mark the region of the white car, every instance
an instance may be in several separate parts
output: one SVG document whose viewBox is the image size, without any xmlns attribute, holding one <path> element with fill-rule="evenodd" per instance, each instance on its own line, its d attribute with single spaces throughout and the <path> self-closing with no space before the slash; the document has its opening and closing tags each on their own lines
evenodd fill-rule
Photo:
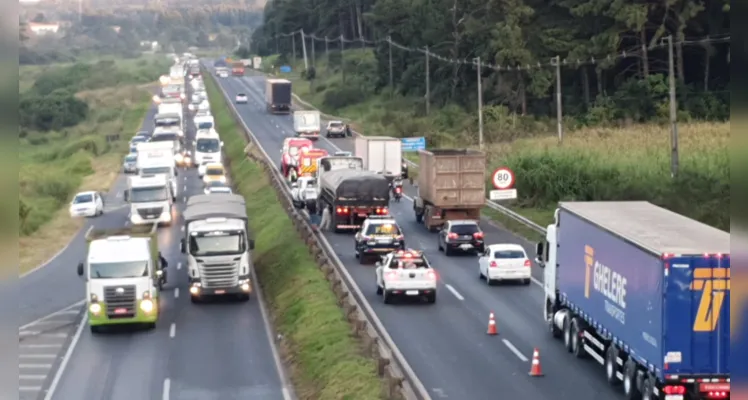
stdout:
<svg viewBox="0 0 748 400">
<path fill-rule="evenodd" d="M 214 187 L 209 187 L 205 189 L 204 190 L 204 194 L 232 194 L 233 192 L 231 188 L 226 186 L 216 186 Z"/>
<path fill-rule="evenodd" d="M 235 102 L 238 104 L 246 104 L 248 101 L 247 95 L 242 93 L 238 93 L 235 98 Z"/>
<path fill-rule="evenodd" d="M 486 247 L 485 251 L 480 256 L 478 260 L 479 268 L 479 275 L 480 279 L 485 279 L 489 286 L 498 281 L 521 281 L 524 285 L 529 285 L 531 281 L 532 264 L 523 247 L 516 244 L 494 244 Z"/>
<path fill-rule="evenodd" d="M 71 218 L 84 217 L 92 217 L 102 215 L 104 210 L 103 200 L 99 192 L 91 191 L 77 193 L 71 202 L 69 210 Z"/>
<path fill-rule="evenodd" d="M 400 250 L 384 256 L 382 260 L 376 264 L 376 278 L 377 294 L 383 296 L 383 302 L 390 305 L 395 297 L 407 298 L 426 298 L 427 302 L 432 304 L 436 302 L 437 278 L 436 272 L 433 270 L 422 252 L 411 250 Z"/>
<path fill-rule="evenodd" d="M 345 128 L 345 124 L 341 121 L 329 121 L 326 127 L 326 137 L 329 138 L 334 136 L 343 138 L 346 134 Z"/>
</svg>

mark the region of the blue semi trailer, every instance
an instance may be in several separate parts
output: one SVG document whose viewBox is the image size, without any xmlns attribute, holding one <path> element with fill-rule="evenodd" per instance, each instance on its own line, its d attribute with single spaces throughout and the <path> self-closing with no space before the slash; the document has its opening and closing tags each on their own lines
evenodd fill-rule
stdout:
<svg viewBox="0 0 748 400">
<path fill-rule="evenodd" d="M 730 399 L 730 234 L 645 202 L 632 202 L 562 202 L 556 211 L 554 224 L 547 227 L 546 241 L 538 244 L 536 261 L 544 270 L 545 307 L 543 314 L 554 337 L 562 337 L 565 346 L 576 358 L 592 358 L 604 367 L 606 379 L 613 386 L 621 385 L 627 399 L 695 400 L 710 399 Z"/>
</svg>

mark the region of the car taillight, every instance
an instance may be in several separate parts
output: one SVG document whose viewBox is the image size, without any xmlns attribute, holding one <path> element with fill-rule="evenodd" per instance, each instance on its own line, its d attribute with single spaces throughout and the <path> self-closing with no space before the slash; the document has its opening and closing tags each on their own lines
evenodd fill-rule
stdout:
<svg viewBox="0 0 748 400">
<path fill-rule="evenodd" d="M 398 187 L 395 189 L 396 193 L 401 193 L 401 189 L 402 188 Z"/>
<path fill-rule="evenodd" d="M 730 392 L 722 391 L 710 391 L 706 393 L 706 398 L 711 399 L 725 399 L 729 398 Z"/>
<path fill-rule="evenodd" d="M 449 233 L 447 236 L 448 239 L 457 239 L 458 237 L 459 236 L 455 233 Z"/>
<path fill-rule="evenodd" d="M 484 236 L 485 235 L 481 232 L 477 232 L 473 234 L 473 237 L 478 240 L 483 240 Z"/>
<path fill-rule="evenodd" d="M 375 214 L 381 215 L 385 215 L 388 214 L 388 209 L 386 208 L 376 208 L 375 210 Z"/>
<path fill-rule="evenodd" d="M 524 263 L 524 266 L 527 267 L 531 267 L 531 265 L 532 265 L 530 260 L 528 259 L 526 259 Z"/>
<path fill-rule="evenodd" d="M 395 271 L 391 271 L 386 274 L 386 279 L 388 279 L 393 280 L 397 278 L 397 273 Z"/>
<path fill-rule="evenodd" d="M 489 267 L 495 268 L 499 266 L 498 265 L 495 261 L 491 261 L 489 265 Z"/>
<path fill-rule="evenodd" d="M 676 385 L 678 386 L 670 385 L 668 385 L 663 388 L 663 392 L 667 395 L 682 395 L 686 393 L 686 389 L 685 386 Z"/>
<path fill-rule="evenodd" d="M 436 274 L 433 270 L 429 270 L 427 273 L 427 275 L 428 279 L 432 280 L 436 280 L 437 278 Z"/>
<path fill-rule="evenodd" d="M 336 211 L 338 215 L 339 214 L 347 214 L 349 211 L 348 207 L 337 207 Z"/>
</svg>

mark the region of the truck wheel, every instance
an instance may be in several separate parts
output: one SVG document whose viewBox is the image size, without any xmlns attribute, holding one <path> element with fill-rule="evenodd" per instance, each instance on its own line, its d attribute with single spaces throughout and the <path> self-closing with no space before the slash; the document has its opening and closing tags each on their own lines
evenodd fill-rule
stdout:
<svg viewBox="0 0 748 400">
<path fill-rule="evenodd" d="M 580 324 L 579 319 L 575 318 L 571 321 L 572 347 L 572 354 L 577 358 L 585 358 L 586 354 L 583 346 L 584 340 L 582 336 L 582 329 L 580 328 Z"/>
<path fill-rule="evenodd" d="M 155 329 L 156 325 L 155 321 L 150 323 L 146 323 L 145 325 L 145 327 L 147 330 L 151 330 Z"/>
<path fill-rule="evenodd" d="M 96 335 L 102 332 L 102 330 L 100 326 L 90 326 L 90 330 L 93 335 Z"/>
<path fill-rule="evenodd" d="M 366 258 L 364 254 L 359 254 L 358 259 L 359 260 L 359 264 L 364 265 L 366 264 Z"/>
<path fill-rule="evenodd" d="M 607 350 L 604 364 L 606 375 L 606 379 L 608 383 L 612 386 L 617 386 L 620 382 L 617 376 L 617 372 L 619 372 L 617 361 L 618 355 L 618 350 L 615 345 L 610 345 Z"/>
<path fill-rule="evenodd" d="M 383 303 L 386 304 L 391 304 L 392 302 L 392 296 L 390 292 L 385 290 L 383 290 Z"/>
<path fill-rule="evenodd" d="M 420 214 L 416 212 L 415 215 L 415 219 L 417 223 L 422 223 L 423 221 L 423 214 Z"/>
<path fill-rule="evenodd" d="M 556 338 L 560 338 L 563 334 L 562 330 L 556 327 L 554 319 L 554 313 L 553 308 L 550 302 L 546 300 L 545 316 L 546 322 L 548 326 L 549 332 L 551 332 L 552 337 Z"/>
<path fill-rule="evenodd" d="M 624 364 L 624 372 L 623 389 L 625 398 L 629 400 L 637 400 L 641 399 L 642 394 L 636 384 L 636 380 L 637 368 L 636 364 L 630 360 Z"/>
<path fill-rule="evenodd" d="M 564 341 L 564 345 L 567 351 L 570 352 L 572 351 L 572 341 L 571 322 L 569 317 L 568 317 L 564 319 L 563 329 Z"/>
<path fill-rule="evenodd" d="M 250 297 L 250 295 L 248 294 L 242 294 L 238 296 L 238 300 L 241 302 L 245 302 L 249 301 Z"/>
<path fill-rule="evenodd" d="M 383 294 L 383 290 L 381 286 L 377 285 L 376 292 L 377 295 L 381 295 Z"/>
<path fill-rule="evenodd" d="M 200 303 L 201 301 L 201 299 L 199 297 L 195 296 L 190 296 L 191 303 L 196 304 Z"/>
<path fill-rule="evenodd" d="M 643 383 L 642 394 L 642 400 L 653 400 L 655 399 L 654 394 L 654 386 L 653 379 L 650 375 L 650 377 L 646 378 Z"/>
</svg>

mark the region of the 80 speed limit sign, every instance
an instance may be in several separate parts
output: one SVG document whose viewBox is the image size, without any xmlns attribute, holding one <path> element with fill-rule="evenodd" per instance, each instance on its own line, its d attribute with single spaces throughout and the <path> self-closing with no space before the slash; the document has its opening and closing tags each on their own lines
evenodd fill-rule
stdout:
<svg viewBox="0 0 748 400">
<path fill-rule="evenodd" d="M 492 182 L 495 189 L 500 190 L 512 189 L 515 182 L 515 176 L 513 172 L 509 168 L 505 167 L 500 167 L 495 170 L 492 175 Z"/>
</svg>

